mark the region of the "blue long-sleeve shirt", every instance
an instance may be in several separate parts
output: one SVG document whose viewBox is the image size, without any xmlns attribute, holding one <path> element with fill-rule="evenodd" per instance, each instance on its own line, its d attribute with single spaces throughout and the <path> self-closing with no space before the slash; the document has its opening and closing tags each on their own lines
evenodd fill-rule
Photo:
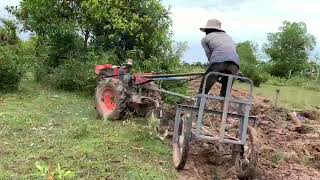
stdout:
<svg viewBox="0 0 320 180">
<path fill-rule="evenodd" d="M 233 62 L 239 66 L 240 62 L 239 61 L 239 57 L 236 51 L 236 45 L 230 36 L 228 35 L 224 32 L 213 32 L 208 34 L 202 39 L 201 43 L 204 49 L 209 62 L 212 63 L 218 63 L 230 61 Z"/>
</svg>

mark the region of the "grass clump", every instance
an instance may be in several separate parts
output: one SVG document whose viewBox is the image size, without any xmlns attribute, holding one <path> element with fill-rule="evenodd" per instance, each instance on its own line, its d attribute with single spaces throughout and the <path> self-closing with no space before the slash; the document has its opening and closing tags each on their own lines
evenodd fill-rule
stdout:
<svg viewBox="0 0 320 180">
<path fill-rule="evenodd" d="M 271 162 L 275 165 L 279 165 L 283 160 L 284 162 L 285 156 L 285 154 L 284 153 L 280 151 L 276 151 L 272 156 L 271 158 Z"/>
</svg>

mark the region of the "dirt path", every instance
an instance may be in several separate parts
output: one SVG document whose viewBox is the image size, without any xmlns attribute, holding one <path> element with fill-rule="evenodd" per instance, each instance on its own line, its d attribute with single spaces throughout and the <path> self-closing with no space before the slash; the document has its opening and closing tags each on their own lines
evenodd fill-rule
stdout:
<svg viewBox="0 0 320 180">
<path fill-rule="evenodd" d="M 320 140 L 319 136 L 320 132 L 320 113 L 318 110 L 301 113 L 299 122 L 292 120 L 288 115 L 289 111 L 285 109 L 277 109 L 273 107 L 268 100 L 261 97 L 255 97 L 255 100 L 252 111 L 252 115 L 258 116 L 258 130 L 259 146 L 260 152 L 257 170 L 257 175 L 256 179 L 270 179 L 274 180 L 283 179 L 288 180 L 297 179 L 305 180 L 320 179 Z M 198 141 L 192 143 L 185 169 L 181 171 L 179 179 L 183 180 L 204 179 L 202 180 L 213 179 L 237 179 L 234 166 L 231 162 L 231 150 L 230 146 Z M 246 92 L 234 90 L 232 95 L 237 97 L 246 96 Z M 198 85 L 196 81 L 190 89 L 193 92 Z M 215 108 L 219 105 L 212 103 L 209 108 Z M 216 95 L 217 92 L 210 92 Z"/>
</svg>

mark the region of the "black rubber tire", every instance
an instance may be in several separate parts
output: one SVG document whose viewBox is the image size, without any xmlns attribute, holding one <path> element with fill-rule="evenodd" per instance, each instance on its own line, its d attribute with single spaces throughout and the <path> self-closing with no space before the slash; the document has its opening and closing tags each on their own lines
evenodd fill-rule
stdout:
<svg viewBox="0 0 320 180">
<path fill-rule="evenodd" d="M 114 78 L 107 78 L 99 81 L 97 87 L 96 86 L 95 100 L 95 104 L 96 108 L 97 118 L 107 120 L 117 120 L 121 119 L 124 115 L 126 115 L 127 110 L 126 99 L 127 99 L 126 94 L 126 88 L 121 81 L 121 80 Z M 110 111 L 106 111 L 106 106 L 104 103 L 104 92 L 107 91 L 111 92 L 115 106 L 116 106 L 114 110 Z"/>
<path fill-rule="evenodd" d="M 177 170 L 181 170 L 184 169 L 187 159 L 191 141 L 192 135 L 191 128 L 192 130 L 192 119 L 190 118 L 191 117 L 186 115 L 182 115 L 180 116 L 181 120 L 179 125 L 177 142 L 173 142 L 172 147 L 173 145 L 173 163 L 175 167 Z M 182 144 L 180 139 L 180 138 L 182 138 Z"/>
</svg>

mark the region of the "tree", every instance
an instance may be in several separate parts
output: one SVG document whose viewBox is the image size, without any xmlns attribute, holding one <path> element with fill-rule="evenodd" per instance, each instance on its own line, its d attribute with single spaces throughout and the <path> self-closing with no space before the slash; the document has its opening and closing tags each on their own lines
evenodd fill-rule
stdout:
<svg viewBox="0 0 320 180">
<path fill-rule="evenodd" d="M 125 57 L 128 51 L 142 52 L 142 57 L 147 59 L 152 56 L 159 57 L 159 55 L 171 48 L 171 44 L 170 31 L 171 21 L 168 15 L 168 11 L 163 7 L 159 1 L 155 0 L 144 0 L 120 1 L 116 0 L 106 1 L 101 1 L 98 5 L 96 0 L 89 0 L 82 3 L 82 6 L 85 12 L 85 16 L 90 20 L 90 27 L 92 27 L 92 35 L 93 33 L 92 41 L 97 48 L 101 48 L 104 50 L 112 48 L 116 50 L 117 55 L 121 58 Z"/>
<path fill-rule="evenodd" d="M 0 27 L 0 45 L 8 45 L 6 44 L 12 45 L 16 44 L 20 41 L 18 36 L 17 35 L 17 28 L 15 22 L 11 21 L 12 20 L 1 19 L 0 20 L 3 25 L 3 27 Z"/>
<path fill-rule="evenodd" d="M 258 61 L 256 57 L 257 47 L 258 46 L 254 43 L 250 41 L 246 41 L 237 44 L 237 53 L 239 54 L 241 66 L 244 65 L 250 64 L 251 65 L 257 65 L 258 63 Z"/>
<path fill-rule="evenodd" d="M 240 69 L 243 74 L 244 75 L 252 80 L 255 86 L 260 86 L 261 83 L 266 81 L 266 74 L 262 71 L 261 66 L 261 62 L 258 61 L 256 56 L 257 52 L 257 45 L 254 43 L 250 41 L 246 41 L 237 44 L 237 53 L 239 54 L 240 62 Z"/>
<path fill-rule="evenodd" d="M 21 67 L 19 67 L 19 64 L 24 57 L 22 56 L 20 46 L 20 40 L 18 36 L 17 35 L 17 29 L 16 25 L 13 21 L 9 20 L 1 19 L 0 21 L 2 22 L 2 26 L 0 26 L 0 92 L 15 90 L 18 88 L 19 83 L 21 79 Z"/>
<path fill-rule="evenodd" d="M 284 21 L 282 26 L 279 28 L 279 32 L 273 33 L 268 33 L 268 41 L 264 48 L 265 53 L 270 56 L 270 74 L 281 77 L 286 77 L 290 72 L 295 73 L 299 72 L 303 70 L 308 61 L 308 52 L 314 49 L 316 44 L 315 37 L 307 32 L 307 27 L 305 23 L 301 22 L 292 22 Z"/>
<path fill-rule="evenodd" d="M 60 59 L 66 56 L 72 55 L 82 48 L 88 48 L 88 45 L 97 52 L 114 51 L 122 62 L 129 56 L 136 56 L 139 60 L 143 61 L 152 57 L 159 57 L 171 50 L 171 46 L 172 42 L 170 29 L 171 25 L 171 20 L 168 12 L 158 0 L 133 0 L 127 1 L 111 0 L 107 1 L 87 0 L 78 0 L 74 1 L 64 0 L 51 0 L 47 1 L 39 0 L 22 0 L 19 7 L 8 7 L 7 9 L 21 21 L 25 29 L 33 32 L 47 40 L 55 55 L 54 59 Z"/>
<path fill-rule="evenodd" d="M 66 59 L 78 56 L 82 56 L 80 54 L 83 50 L 84 41 L 83 32 L 84 31 L 82 21 L 86 18 L 79 16 L 81 15 L 80 8 L 80 1 L 58 0 L 50 0 L 46 1 L 40 0 L 22 0 L 19 7 L 16 6 L 12 7 L 7 7 L 7 10 L 17 18 L 23 26 L 24 30 L 33 32 L 38 37 L 39 45 L 38 47 L 48 47 L 48 58 L 46 62 L 49 67 L 56 67 L 63 63 Z"/>
<path fill-rule="evenodd" d="M 91 82 L 95 82 L 93 70 L 95 65 L 99 63 L 110 63 L 119 65 L 124 62 L 129 58 L 134 60 L 134 69 L 138 71 L 152 71 L 172 73 L 180 65 L 181 50 L 184 50 L 183 46 L 179 45 L 175 48 L 172 41 L 170 28 L 172 23 L 167 9 L 163 6 L 159 0 L 46 0 L 21 0 L 19 6 L 15 7 L 7 7 L 7 10 L 17 18 L 23 26 L 25 30 L 32 31 L 36 36 L 36 42 L 38 62 L 36 68 L 36 80 L 40 82 L 51 83 L 53 86 L 60 87 L 59 83 L 63 81 L 63 86 L 67 84 L 70 88 L 92 86 Z M 86 70 L 86 72 L 81 71 L 82 75 L 80 78 L 77 69 Z M 89 73 L 93 75 L 88 77 Z"/>
</svg>

